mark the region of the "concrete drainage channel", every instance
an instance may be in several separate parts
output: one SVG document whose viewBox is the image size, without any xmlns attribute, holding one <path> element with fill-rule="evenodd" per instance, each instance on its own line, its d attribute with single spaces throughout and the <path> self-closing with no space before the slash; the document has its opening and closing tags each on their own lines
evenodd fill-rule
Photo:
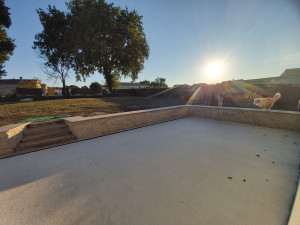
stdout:
<svg viewBox="0 0 300 225">
<path fill-rule="evenodd" d="M 290 130 L 300 132 L 300 113 L 287 111 L 264 111 L 253 109 L 231 108 L 225 108 L 202 106 L 196 106 L 186 105 L 184 106 L 179 106 L 137 111 L 89 117 L 72 117 L 61 120 L 32 124 L 28 123 L 20 124 L 16 124 L 0 127 L 0 157 L 6 157 L 55 146 L 72 142 L 101 136 L 118 132 L 137 128 L 177 119 L 188 117 L 195 117 L 241 123 L 258 126 Z M 289 225 L 293 225 L 300 224 L 300 215 L 296 213 L 300 208 L 300 201 L 299 184 L 298 189 L 289 221 Z"/>
</svg>

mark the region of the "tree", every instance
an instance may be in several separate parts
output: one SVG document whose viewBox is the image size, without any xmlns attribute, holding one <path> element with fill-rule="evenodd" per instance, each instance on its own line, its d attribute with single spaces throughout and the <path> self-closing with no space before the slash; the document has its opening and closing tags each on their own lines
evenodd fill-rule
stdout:
<svg viewBox="0 0 300 225">
<path fill-rule="evenodd" d="M 72 85 L 68 87 L 71 89 L 71 95 L 77 95 L 81 94 L 81 90 L 78 86 L 74 85 Z"/>
<path fill-rule="evenodd" d="M 33 49 L 37 50 L 38 54 L 45 60 L 45 68 L 44 72 L 48 75 L 49 78 L 55 79 L 59 79 L 62 83 L 63 87 L 62 92 L 63 96 L 69 95 L 66 86 L 66 80 L 69 76 L 69 71 L 72 67 L 74 58 L 72 52 L 73 47 L 71 41 L 71 36 L 70 17 L 67 13 L 59 11 L 54 7 L 48 6 L 47 11 L 40 9 L 37 10 L 39 17 L 41 23 L 43 27 L 43 31 L 35 36 L 35 40 L 34 42 Z"/>
<path fill-rule="evenodd" d="M 168 87 L 166 83 L 166 78 L 163 78 L 159 77 L 154 80 L 156 81 L 151 82 L 151 86 L 153 87 L 166 88 Z"/>
<path fill-rule="evenodd" d="M 90 89 L 92 94 L 101 94 L 102 90 L 103 89 L 101 84 L 97 82 L 94 82 L 90 84 Z"/>
<path fill-rule="evenodd" d="M 82 86 L 81 89 L 81 94 L 83 95 L 87 95 L 89 92 L 89 88 L 86 86 Z"/>
<path fill-rule="evenodd" d="M 73 46 L 77 48 L 74 61 L 74 69 L 78 79 L 85 78 L 96 71 L 104 75 L 108 89 L 112 91 L 121 74 L 125 77 L 131 77 L 134 82 L 138 77 L 138 73 L 143 70 L 144 59 L 148 59 L 149 53 L 149 49 L 143 29 L 142 18 L 135 10 L 131 11 L 117 7 L 112 4 L 108 4 L 103 0 L 71 0 L 67 5 L 70 11 L 72 28 Z"/>
<path fill-rule="evenodd" d="M 11 21 L 10 17 L 9 8 L 5 6 L 4 0 L 0 0 L 0 79 L 5 76 L 6 76 L 6 72 L 4 68 L 5 61 L 9 60 L 9 57 L 13 55 L 13 51 L 15 48 L 14 40 L 8 37 L 6 30 L 7 29 L 11 26 Z"/>
<path fill-rule="evenodd" d="M 151 82 L 149 80 L 145 80 L 140 82 L 142 84 L 144 84 L 150 86 L 151 86 Z"/>
</svg>

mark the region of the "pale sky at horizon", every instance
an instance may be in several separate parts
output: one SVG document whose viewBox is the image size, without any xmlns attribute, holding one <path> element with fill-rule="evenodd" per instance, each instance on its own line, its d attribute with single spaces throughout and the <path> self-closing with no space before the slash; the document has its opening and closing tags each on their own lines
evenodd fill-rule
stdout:
<svg viewBox="0 0 300 225">
<path fill-rule="evenodd" d="M 150 58 L 145 64 L 145 69 L 140 73 L 138 81 L 147 79 L 152 81 L 157 77 L 165 77 L 169 86 L 185 83 L 189 84 L 206 82 L 211 83 L 234 79 L 251 79 L 263 77 L 279 76 L 286 68 L 300 68 L 300 0 L 256 0 L 248 1 L 232 0 L 228 1 L 192 0 L 181 1 L 177 0 L 155 0 L 151 1 L 143 0 L 109 0 L 119 6 L 123 7 L 127 6 L 130 10 L 135 9 L 143 18 L 144 29 L 150 49 Z M 66 8 L 63 0 L 5 0 L 6 6 L 10 7 L 12 25 L 8 31 L 9 36 L 15 39 L 16 48 L 12 57 L 6 64 L 7 78 L 17 78 L 22 77 L 28 79 L 38 77 L 49 86 L 61 86 L 60 81 L 47 80 L 47 76 L 43 72 L 41 64 L 42 60 L 38 58 L 32 47 L 35 34 L 42 31 L 42 27 L 40 23 L 36 12 L 37 8 L 45 9 L 49 4 L 54 5 L 61 10 L 65 10 Z M 221 75 L 213 79 L 204 74 L 207 65 L 214 62 L 219 62 L 223 64 L 223 71 Z M 86 82 L 76 82 L 73 72 L 70 77 L 67 81 L 67 85 L 75 84 L 79 86 L 88 85 L 94 81 L 105 83 L 102 75 L 97 73 L 88 78 Z"/>
</svg>

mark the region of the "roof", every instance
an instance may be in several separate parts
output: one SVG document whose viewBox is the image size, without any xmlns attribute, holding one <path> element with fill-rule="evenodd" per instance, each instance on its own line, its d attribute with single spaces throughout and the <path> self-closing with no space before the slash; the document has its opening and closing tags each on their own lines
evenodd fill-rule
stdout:
<svg viewBox="0 0 300 225">
<path fill-rule="evenodd" d="M 145 87 L 149 85 L 147 85 L 139 83 L 125 82 L 120 82 L 120 86 L 127 86 L 131 87 L 140 86 L 145 86 Z"/>
<path fill-rule="evenodd" d="M 17 84 L 22 80 L 19 79 L 0 79 L 0 84 Z M 24 79 L 21 81 L 32 81 L 32 79 Z"/>
<path fill-rule="evenodd" d="M 238 80 L 236 81 L 241 81 L 246 83 L 255 84 L 262 84 L 269 83 L 274 79 L 279 77 L 269 77 L 267 78 L 252 79 L 248 80 Z"/>
<path fill-rule="evenodd" d="M 271 77 L 255 79 L 245 80 L 238 80 L 236 81 L 240 81 L 251 84 L 286 84 L 299 85 L 300 83 L 300 68 L 295 68 L 293 69 L 286 69 L 280 76 L 276 77 Z"/>
<path fill-rule="evenodd" d="M 286 69 L 280 76 L 280 78 L 294 77 L 298 77 L 300 80 L 300 68 L 296 68 L 292 69 Z"/>
</svg>

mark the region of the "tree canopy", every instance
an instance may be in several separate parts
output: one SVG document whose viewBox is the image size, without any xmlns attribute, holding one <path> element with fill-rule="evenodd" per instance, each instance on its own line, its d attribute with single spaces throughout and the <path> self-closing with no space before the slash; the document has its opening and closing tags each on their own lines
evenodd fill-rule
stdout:
<svg viewBox="0 0 300 225">
<path fill-rule="evenodd" d="M 77 79 L 83 78 L 84 79 L 96 71 L 103 74 L 110 92 L 121 75 L 125 77 L 130 77 L 135 81 L 138 77 L 138 73 L 143 70 L 144 61 L 149 57 L 149 47 L 147 43 L 145 34 L 143 30 L 142 17 L 134 10 L 130 12 L 127 8 L 123 9 L 112 4 L 108 4 L 103 0 L 71 0 L 67 5 L 70 12 L 72 28 L 72 38 L 73 46 L 77 46 L 74 61 L 74 69 L 77 75 Z"/>
<path fill-rule="evenodd" d="M 70 15 L 57 9 L 54 7 L 48 6 L 47 11 L 40 9 L 37 10 L 39 17 L 41 23 L 43 27 L 43 31 L 35 36 L 35 40 L 34 42 L 33 49 L 37 50 L 38 54 L 45 60 L 45 73 L 50 77 L 48 78 L 60 79 L 63 85 L 63 90 L 62 92 L 65 97 L 68 93 L 66 87 L 66 79 L 69 75 L 69 71 L 72 67 L 73 60 L 74 58 L 72 53 L 73 49 L 71 42 L 71 32 L 70 19 Z"/>
<path fill-rule="evenodd" d="M 153 81 L 152 82 L 148 80 L 141 81 L 140 83 L 143 84 L 153 87 L 158 88 L 166 88 L 168 87 L 166 83 L 166 78 L 158 77 Z"/>
<path fill-rule="evenodd" d="M 145 80 L 140 82 L 142 84 L 144 84 L 150 86 L 151 86 L 151 82 L 149 80 Z"/>
<path fill-rule="evenodd" d="M 58 76 L 63 81 L 63 86 L 68 73 L 71 68 L 75 71 L 77 80 L 85 79 L 96 71 L 103 74 L 108 88 L 111 92 L 118 84 L 121 76 L 132 78 L 133 81 L 138 78 L 138 73 L 143 70 L 145 59 L 148 59 L 149 53 L 149 49 L 143 29 L 142 18 L 135 10 L 131 11 L 107 3 L 103 0 L 72 0 L 67 3 L 68 11 L 64 12 L 58 10 L 54 7 L 49 6 L 47 10 L 37 9 L 41 23 L 43 27 L 43 31 L 35 36 L 35 40 L 33 48 L 45 59 L 45 66 L 51 70 L 46 72 L 52 77 Z"/>
<path fill-rule="evenodd" d="M 90 89 L 92 94 L 101 94 L 102 90 L 103 89 L 101 84 L 97 82 L 94 82 L 90 84 Z"/>
<path fill-rule="evenodd" d="M 157 77 L 154 81 L 155 82 L 151 82 L 151 86 L 154 87 L 159 87 L 161 88 L 168 87 L 166 83 L 166 78 Z"/>
<path fill-rule="evenodd" d="M 14 40 L 9 37 L 8 36 L 6 30 L 7 29 L 11 26 L 11 21 L 10 17 L 9 8 L 5 6 L 4 0 L 0 0 L 0 78 L 4 76 L 6 76 L 6 72 L 4 69 L 4 65 L 5 63 L 13 53 L 13 51 L 15 48 Z"/>
</svg>

